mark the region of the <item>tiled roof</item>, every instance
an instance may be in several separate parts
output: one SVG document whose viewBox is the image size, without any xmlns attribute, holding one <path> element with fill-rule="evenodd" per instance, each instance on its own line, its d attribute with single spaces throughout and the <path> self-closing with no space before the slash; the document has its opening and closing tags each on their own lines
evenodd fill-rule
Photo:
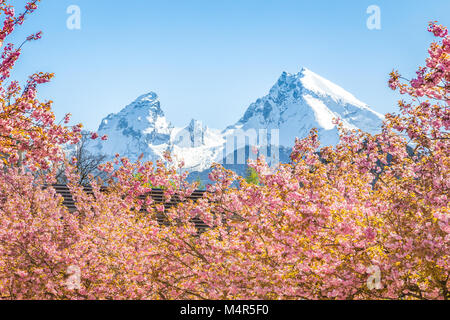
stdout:
<svg viewBox="0 0 450 320">
<path fill-rule="evenodd" d="M 63 197 L 63 205 L 68 208 L 69 212 L 74 212 L 77 210 L 73 199 L 70 191 L 67 185 L 57 184 L 59 185 L 53 185 L 54 190 Z M 155 203 L 164 204 L 166 211 L 170 208 L 177 206 L 179 203 L 183 202 L 175 194 L 169 202 L 164 202 L 164 191 L 161 189 L 152 189 L 150 194 L 153 199 Z M 196 190 L 186 199 L 196 201 L 201 198 L 202 198 L 206 191 Z M 207 226 L 204 222 L 197 218 L 192 220 L 195 222 L 196 226 L 199 230 L 203 230 L 207 228 Z M 158 222 L 162 224 L 164 223 L 164 216 L 160 214 L 157 218 Z M 84 191 L 89 194 L 93 194 L 92 188 L 88 187 L 84 187 Z M 146 196 L 142 196 L 143 199 Z"/>
</svg>

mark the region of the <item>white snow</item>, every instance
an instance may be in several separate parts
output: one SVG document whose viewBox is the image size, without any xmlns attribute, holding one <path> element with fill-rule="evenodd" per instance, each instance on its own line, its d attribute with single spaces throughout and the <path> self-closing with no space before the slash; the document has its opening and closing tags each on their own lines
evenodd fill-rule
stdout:
<svg viewBox="0 0 450 320">
<path fill-rule="evenodd" d="M 316 93 L 320 95 L 328 96 L 337 102 L 343 102 L 355 105 L 361 107 L 366 107 L 368 106 L 356 98 L 350 93 L 345 90 L 339 86 L 324 78 L 309 70 L 310 69 L 303 68 L 299 75 L 303 75 L 300 81 L 305 88 Z"/>
<path fill-rule="evenodd" d="M 336 127 L 333 123 L 333 118 L 340 118 L 348 129 L 358 128 L 371 133 L 377 132 L 380 128 L 383 116 L 370 108 L 350 93 L 337 85 L 307 69 L 302 69 L 298 74 L 283 73 L 279 80 L 271 89 L 268 95 L 261 98 L 249 106 L 244 116 L 235 124 L 222 131 L 206 127 L 199 121 L 193 120 L 185 127 L 174 127 L 165 117 L 160 105 L 158 96 L 152 92 L 141 96 L 117 114 L 110 115 L 102 121 L 99 131 L 100 135 L 107 134 L 109 139 L 94 146 L 92 151 L 105 154 L 112 157 L 117 153 L 135 160 L 144 153 L 144 160 L 154 161 L 160 158 L 166 150 L 170 150 L 178 160 L 184 160 L 186 169 L 194 171 L 202 171 L 208 169 L 212 163 L 222 161 L 227 137 L 250 130 L 279 130 L 280 146 L 289 148 L 293 146 L 296 137 L 302 138 L 309 134 L 312 128 L 318 128 L 322 145 L 332 145 L 337 143 L 339 138 Z"/>
<path fill-rule="evenodd" d="M 337 115 L 333 113 L 327 108 L 323 102 L 318 99 L 315 98 L 310 95 L 305 95 L 304 98 L 309 105 L 310 105 L 314 112 L 315 116 L 315 118 L 320 127 L 324 128 L 326 130 L 330 130 L 334 128 L 335 128 L 335 124 L 333 124 L 333 119 L 338 117 L 337 116 Z"/>
</svg>

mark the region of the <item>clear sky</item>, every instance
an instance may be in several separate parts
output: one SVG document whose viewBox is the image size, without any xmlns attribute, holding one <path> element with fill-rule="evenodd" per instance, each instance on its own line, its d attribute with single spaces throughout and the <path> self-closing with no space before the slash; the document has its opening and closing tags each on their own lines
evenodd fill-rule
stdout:
<svg viewBox="0 0 450 320">
<path fill-rule="evenodd" d="M 60 118 L 67 112 L 72 112 L 74 122 L 83 122 L 87 129 L 95 130 L 104 116 L 120 110 L 140 95 L 152 91 L 158 93 L 165 114 L 174 125 L 184 126 L 192 118 L 201 120 L 208 126 L 221 129 L 239 120 L 250 103 L 267 93 L 283 71 L 297 73 L 304 66 L 343 87 L 377 111 L 383 113 L 395 111 L 398 96 L 387 88 L 388 73 L 395 67 L 408 77 L 423 63 L 432 37 L 426 30 L 428 21 L 435 20 L 450 27 L 450 0 L 444 0 L 237 0 L 127 0 L 42 0 L 40 7 L 9 40 L 16 43 L 22 41 L 29 33 L 40 30 L 44 32 L 44 39 L 26 45 L 22 57 L 13 74 L 16 79 L 25 81 L 27 75 L 37 71 L 56 72 L 56 79 L 40 88 L 40 97 L 54 100 L 55 113 Z M 369 30 L 365 24 L 369 16 L 366 12 L 369 5 L 378 5 L 381 10 L 381 30 Z M 70 15 L 66 12 L 69 5 L 78 5 L 81 10 L 81 30 L 69 30 L 65 24 Z M 12 0 L 13 5 L 23 6 L 24 0 Z"/>
</svg>

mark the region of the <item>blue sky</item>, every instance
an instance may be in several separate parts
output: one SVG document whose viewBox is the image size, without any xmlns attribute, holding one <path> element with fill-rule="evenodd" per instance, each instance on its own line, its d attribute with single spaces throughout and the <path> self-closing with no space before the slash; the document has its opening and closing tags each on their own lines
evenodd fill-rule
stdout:
<svg viewBox="0 0 450 320">
<path fill-rule="evenodd" d="M 162 107 L 168 119 L 176 126 L 186 125 L 191 118 L 202 120 L 208 126 L 221 129 L 239 119 L 249 104 L 267 93 L 283 71 L 294 73 L 306 67 L 343 87 L 377 111 L 383 113 L 395 111 L 398 96 L 387 88 L 388 73 L 395 67 L 407 76 L 412 76 L 418 65 L 423 65 L 432 36 L 426 30 L 428 21 L 435 20 L 450 27 L 450 0 L 340 0 L 166 0 L 162 1 L 144 0 L 42 0 L 40 7 L 8 41 L 18 43 L 30 33 L 41 30 L 45 33 L 42 40 L 28 44 L 13 74 L 15 79 L 25 81 L 28 74 L 38 71 L 56 72 L 56 79 L 40 88 L 40 97 L 54 101 L 55 114 L 61 119 L 66 112 L 72 112 L 74 122 L 82 122 L 88 130 L 96 130 L 103 116 L 119 111 L 141 94 L 153 91 L 160 96 Z M 81 30 L 70 30 L 66 27 L 67 9 L 71 5 L 78 5 L 81 10 Z M 381 30 L 369 30 L 366 26 L 368 5 L 378 5 L 381 10 Z M 25 0 L 12 0 L 13 5 L 22 6 Z"/>
</svg>

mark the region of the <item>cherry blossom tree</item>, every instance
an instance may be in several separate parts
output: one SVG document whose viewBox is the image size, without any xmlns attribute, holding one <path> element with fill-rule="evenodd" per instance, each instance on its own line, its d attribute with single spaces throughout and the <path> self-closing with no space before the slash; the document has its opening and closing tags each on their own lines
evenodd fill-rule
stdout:
<svg viewBox="0 0 450 320">
<path fill-rule="evenodd" d="M 64 158 L 60 145 L 78 141 L 81 126 L 69 127 L 55 124 L 50 102 L 40 103 L 36 97 L 36 85 L 50 80 L 51 74 L 33 75 L 22 92 L 17 82 L 11 82 L 0 94 L 2 105 L 0 116 L 0 149 L 5 162 L 0 173 L 0 298 L 5 299 L 448 299 L 450 286 L 449 247 L 449 188 L 450 148 L 449 125 L 450 38 L 445 27 L 431 23 L 429 29 L 438 39 L 430 47 L 426 67 L 420 68 L 415 79 L 407 80 L 394 70 L 389 81 L 390 87 L 409 97 L 410 101 L 399 102 L 400 114 L 387 114 L 380 134 L 373 135 L 355 130 L 349 131 L 337 120 L 341 140 L 336 146 L 320 147 L 316 129 L 303 139 L 297 139 L 289 163 L 270 169 L 263 157 L 250 163 L 259 183 L 251 183 L 216 164 L 209 178 L 214 181 L 202 198 L 196 201 L 188 200 L 198 185 L 188 183 L 169 155 L 155 163 L 128 160 L 117 155 L 112 161 L 100 165 L 104 180 L 90 176 L 91 192 L 82 186 L 76 164 Z M 76 211 L 69 212 L 53 188 L 36 179 L 32 171 L 52 168 L 55 163 L 63 164 Z M 36 8 L 36 0 L 28 4 L 23 15 L 15 18 L 13 8 L 0 1 L 5 20 L 0 36 L 2 40 Z M 0 73 L 2 87 L 21 51 L 8 44 L 4 49 Z M 158 186 L 164 195 L 161 202 L 150 197 L 153 186 Z M 198 229 L 198 218 L 207 225 L 208 229 Z M 50 169 L 47 181 L 53 181 L 55 172 Z M 38 34 L 28 37 L 27 42 L 39 38 Z M 183 201 L 173 206 L 174 199 Z"/>
<path fill-rule="evenodd" d="M 31 170 L 46 170 L 50 168 L 52 162 L 60 161 L 65 157 L 60 146 L 65 143 L 75 143 L 79 140 L 80 124 L 69 128 L 60 123 L 56 123 L 54 114 L 51 108 L 52 101 L 40 102 L 37 97 L 37 86 L 50 81 L 54 75 L 50 73 L 37 73 L 30 76 L 23 89 L 17 81 L 10 80 L 10 72 L 19 58 L 25 44 L 41 38 L 42 32 L 33 34 L 26 38 L 20 46 L 16 47 L 11 43 L 6 43 L 7 38 L 16 28 L 24 23 L 26 16 L 34 12 L 37 8 L 38 0 L 27 2 L 23 13 L 16 15 L 14 7 L 6 1 L 0 1 L 0 11 L 3 15 L 3 25 L 0 31 L 0 46 L 3 46 L 0 63 L 0 154 L 5 166 L 26 166 Z M 68 125 L 70 118 L 70 113 L 64 117 L 62 122 Z"/>
</svg>

